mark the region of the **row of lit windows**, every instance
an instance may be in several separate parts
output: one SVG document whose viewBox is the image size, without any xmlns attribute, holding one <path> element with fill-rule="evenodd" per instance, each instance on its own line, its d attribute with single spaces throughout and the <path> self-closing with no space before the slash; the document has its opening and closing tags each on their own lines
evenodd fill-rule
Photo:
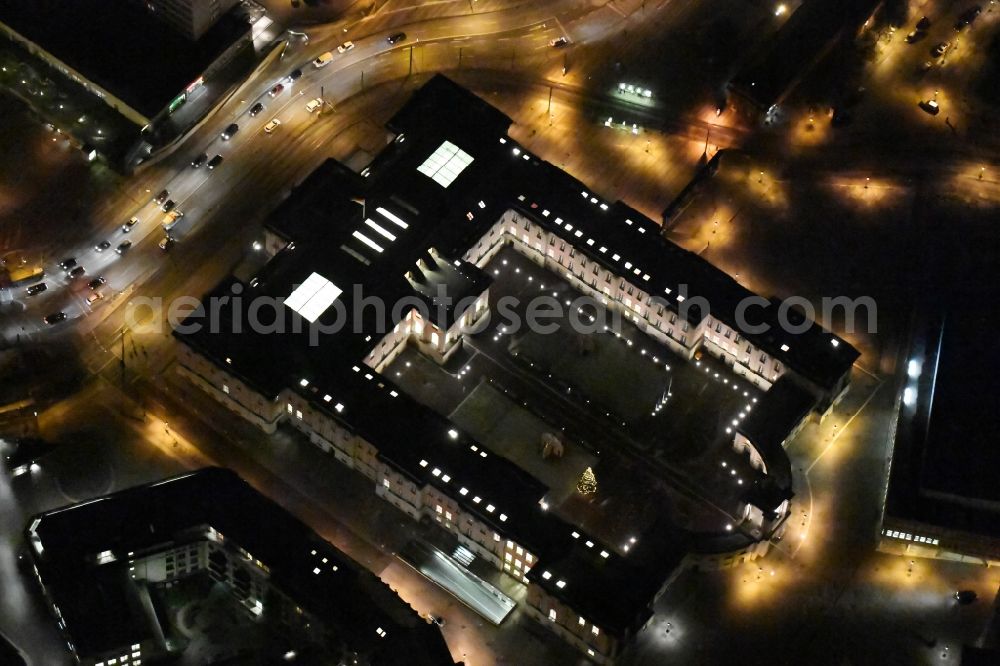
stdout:
<svg viewBox="0 0 1000 666">
<path fill-rule="evenodd" d="M 894 530 L 888 530 L 883 532 L 887 536 L 894 538 L 921 543 L 925 543 L 931 545 L 938 545 L 940 540 L 927 537 L 914 535 Z"/>
<path fill-rule="evenodd" d="M 112 658 L 106 661 L 96 662 L 95 666 L 114 666 L 118 664 L 133 664 L 137 665 L 141 664 L 140 653 L 140 644 L 133 644 L 131 647 L 131 654 L 125 654 L 118 658 Z"/>
</svg>

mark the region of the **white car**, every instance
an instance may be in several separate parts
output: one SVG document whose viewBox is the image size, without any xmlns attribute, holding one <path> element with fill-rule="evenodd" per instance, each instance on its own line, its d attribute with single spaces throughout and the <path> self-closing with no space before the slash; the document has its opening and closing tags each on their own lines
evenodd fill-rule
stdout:
<svg viewBox="0 0 1000 666">
<path fill-rule="evenodd" d="M 316 98 L 307 103 L 306 108 L 307 112 L 312 113 L 321 108 L 323 104 L 322 98 Z"/>
<path fill-rule="evenodd" d="M 343 44 L 337 47 L 338 52 L 342 54 L 348 51 L 353 49 L 355 46 L 352 41 L 348 41 Z"/>
<path fill-rule="evenodd" d="M 313 61 L 313 65 L 317 68 L 321 68 L 326 66 L 333 60 L 333 56 L 332 52 L 328 51 L 321 54 Z"/>
<path fill-rule="evenodd" d="M 264 132 L 269 134 L 273 132 L 281 123 L 280 119 L 275 118 L 270 121 L 264 126 Z"/>
</svg>

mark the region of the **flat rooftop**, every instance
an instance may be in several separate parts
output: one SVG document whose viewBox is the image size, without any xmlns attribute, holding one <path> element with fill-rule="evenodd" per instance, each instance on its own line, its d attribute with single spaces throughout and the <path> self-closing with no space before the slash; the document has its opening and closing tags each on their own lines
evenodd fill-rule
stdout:
<svg viewBox="0 0 1000 666">
<path fill-rule="evenodd" d="M 81 656 L 99 654 L 149 636 L 148 620 L 130 597 L 129 556 L 159 552 L 166 544 L 191 542 L 193 532 L 212 528 L 268 566 L 271 584 L 324 622 L 325 628 L 354 651 L 370 655 L 376 663 L 453 664 L 450 653 L 438 629 L 429 625 L 375 576 L 315 534 L 311 529 L 225 468 L 208 468 L 36 515 L 27 528 L 33 559 L 50 600 L 60 608 L 70 638 Z M 375 630 L 380 627 L 387 633 L 383 638 Z"/>
<path fill-rule="evenodd" d="M 251 28 L 238 7 L 223 16 L 199 41 L 192 42 L 143 9 L 140 2 L 129 0 L 0 0 L 0 21 L 148 118 L 154 117 L 189 85 L 196 80 L 217 57 Z"/>
<path fill-rule="evenodd" d="M 1000 367 L 1000 349 L 996 346 L 993 334 L 1000 325 L 1000 316 L 984 304 L 983 296 L 967 298 L 957 295 L 942 311 L 926 318 L 916 332 L 916 341 L 907 366 L 908 375 L 898 427 L 886 509 L 890 515 L 1000 539 L 1000 489 L 995 482 L 1000 465 L 1000 448 L 996 447 L 995 434 L 1000 426 L 1000 413 L 996 408 L 1000 395 L 997 372 Z"/>
</svg>

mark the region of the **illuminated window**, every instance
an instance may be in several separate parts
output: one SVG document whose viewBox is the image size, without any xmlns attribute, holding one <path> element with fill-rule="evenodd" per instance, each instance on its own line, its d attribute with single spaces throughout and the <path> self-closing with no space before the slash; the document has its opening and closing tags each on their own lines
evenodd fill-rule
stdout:
<svg viewBox="0 0 1000 666">
<path fill-rule="evenodd" d="M 595 625 L 594 627 L 593 625 L 591 630 L 593 635 L 596 636 L 600 634 L 599 628 Z"/>
<path fill-rule="evenodd" d="M 548 616 L 550 620 L 551 621 L 555 621 L 557 617 L 557 615 L 555 609 L 550 609 L 549 612 Z"/>
</svg>

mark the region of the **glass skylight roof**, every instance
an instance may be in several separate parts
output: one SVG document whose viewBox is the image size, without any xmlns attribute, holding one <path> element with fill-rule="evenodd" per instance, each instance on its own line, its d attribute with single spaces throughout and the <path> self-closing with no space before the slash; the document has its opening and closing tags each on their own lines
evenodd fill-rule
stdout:
<svg viewBox="0 0 1000 666">
<path fill-rule="evenodd" d="M 283 303 L 311 323 L 315 322 L 343 292 L 341 289 L 325 278 L 314 272 L 298 287 L 294 290 Z"/>
<path fill-rule="evenodd" d="M 418 171 L 428 176 L 443 187 L 447 188 L 474 159 L 450 141 L 445 141 L 418 167 Z"/>
</svg>

